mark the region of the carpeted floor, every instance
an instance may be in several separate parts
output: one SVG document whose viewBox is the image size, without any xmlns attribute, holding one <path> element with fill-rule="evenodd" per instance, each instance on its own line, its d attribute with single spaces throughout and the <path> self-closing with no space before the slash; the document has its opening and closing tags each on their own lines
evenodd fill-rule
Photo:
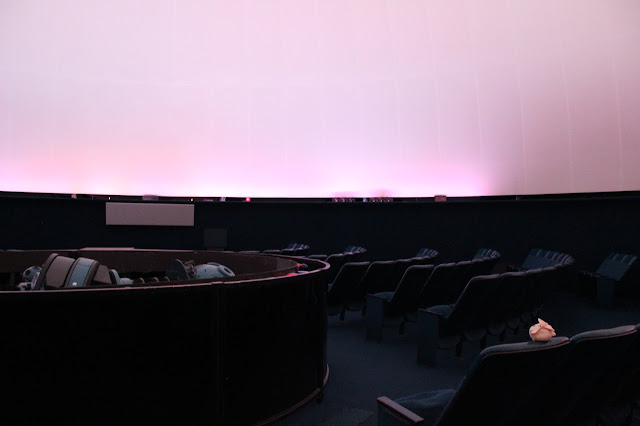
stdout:
<svg viewBox="0 0 640 426">
<path fill-rule="evenodd" d="M 297 425 L 363 425 L 368 426 L 376 424 L 376 397 L 385 395 L 392 399 L 424 391 L 451 388 L 456 388 L 473 359 L 481 351 L 477 343 L 466 344 L 461 357 L 456 359 L 453 350 L 439 350 L 437 368 L 431 368 L 416 364 L 417 346 L 417 325 L 409 325 L 404 335 L 399 335 L 396 328 L 385 328 L 382 342 L 365 341 L 364 319 L 359 312 L 348 312 L 345 321 L 340 321 L 337 316 L 329 316 L 328 345 L 329 381 L 325 389 L 322 402 L 311 402 L 277 423 L 282 426 Z M 596 308 L 592 302 L 566 293 L 555 293 L 547 301 L 542 318 L 554 327 L 558 335 L 570 336 L 584 331 L 640 323 L 640 303 L 619 301 L 614 309 Z M 508 337 L 508 343 L 529 340 L 527 330 L 521 330 L 518 335 Z M 494 338 L 489 344 L 497 343 Z"/>
</svg>

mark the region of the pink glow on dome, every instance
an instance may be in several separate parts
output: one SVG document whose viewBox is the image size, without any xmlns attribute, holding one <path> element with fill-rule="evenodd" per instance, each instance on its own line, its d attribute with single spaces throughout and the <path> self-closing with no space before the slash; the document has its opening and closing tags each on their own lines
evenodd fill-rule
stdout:
<svg viewBox="0 0 640 426">
<path fill-rule="evenodd" d="M 11 0 L 0 3 L 0 191 L 137 195 L 259 197 L 332 197 L 342 193 L 362 197 L 474 196 L 640 190 L 640 84 L 640 2 L 588 0 L 581 2 L 536 1 L 532 2 L 421 0 L 328 2 L 308 0 L 271 2 L 240 0 L 229 2 L 67 2 L 56 0 L 44 3 Z"/>
</svg>

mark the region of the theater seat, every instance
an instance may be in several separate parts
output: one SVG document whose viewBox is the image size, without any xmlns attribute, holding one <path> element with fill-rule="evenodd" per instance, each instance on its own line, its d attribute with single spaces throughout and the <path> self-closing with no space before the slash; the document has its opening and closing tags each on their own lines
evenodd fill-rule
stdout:
<svg viewBox="0 0 640 426">
<path fill-rule="evenodd" d="M 480 276 L 471 279 L 454 305 L 438 305 L 419 310 L 418 317 L 419 326 L 418 345 L 418 362 L 424 364 L 435 365 L 438 348 L 456 345 L 456 355 L 460 357 L 463 341 L 469 341 L 480 340 L 484 348 L 487 328 L 493 318 L 492 311 L 493 307 L 492 303 L 500 282 L 500 274 Z"/>
<path fill-rule="evenodd" d="M 521 424 L 526 421 L 535 424 L 549 424 L 552 418 L 556 424 L 587 424 L 593 408 L 593 400 L 589 398 L 590 390 L 599 384 L 601 379 L 611 372 L 612 367 L 622 360 L 628 349 L 636 337 L 637 331 L 635 326 L 629 325 L 609 329 L 593 330 L 578 334 L 572 337 L 565 357 L 553 368 L 546 369 L 552 374 L 539 388 L 537 393 L 545 398 L 544 411 L 532 405 L 525 405 L 519 410 L 518 417 L 513 424 Z"/>
<path fill-rule="evenodd" d="M 379 426 L 411 424 L 440 425 L 508 425 L 531 424 L 527 422 L 519 423 L 518 413 L 523 404 L 527 404 L 544 409 L 545 397 L 541 404 L 537 388 L 549 377 L 549 366 L 557 364 L 564 355 L 569 345 L 569 339 L 565 337 L 556 337 L 547 342 L 532 342 L 498 345 L 484 349 L 476 358 L 456 390 L 448 389 L 421 393 L 393 400 L 386 397 L 377 397 Z"/>
<path fill-rule="evenodd" d="M 595 272 L 581 271 L 578 274 L 581 291 L 596 299 L 597 304 L 603 307 L 612 307 L 616 296 L 616 292 L 620 290 L 620 286 L 626 282 L 632 267 L 636 262 L 637 256 L 630 254 L 610 253 L 599 266 Z"/>
<path fill-rule="evenodd" d="M 340 320 L 344 320 L 345 312 L 350 306 L 360 310 L 361 304 L 361 300 L 358 287 L 371 262 L 366 261 L 364 262 L 350 262 L 346 263 L 341 267 L 332 283 L 328 284 L 327 301 L 327 307 L 329 315 L 340 314 Z"/>
<path fill-rule="evenodd" d="M 374 294 L 368 294 L 366 303 L 367 307 L 366 320 L 366 339 L 371 340 L 380 340 L 382 337 L 382 330 L 384 321 L 394 317 L 399 319 L 399 331 L 401 335 L 404 331 L 404 325 L 409 320 L 408 315 L 417 311 L 418 307 L 417 302 L 417 297 L 423 285 L 428 279 L 434 268 L 434 265 L 413 265 L 406 269 L 395 290 L 390 292 L 382 292 Z"/>
</svg>

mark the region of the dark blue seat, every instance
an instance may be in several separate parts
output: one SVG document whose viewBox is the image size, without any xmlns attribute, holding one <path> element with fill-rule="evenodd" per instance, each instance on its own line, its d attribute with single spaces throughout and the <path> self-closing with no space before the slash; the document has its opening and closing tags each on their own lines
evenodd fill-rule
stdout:
<svg viewBox="0 0 640 426">
<path fill-rule="evenodd" d="M 414 257 L 420 257 L 418 258 L 426 257 L 433 258 L 437 257 L 439 253 L 435 250 L 430 248 L 420 248 Z"/>
<path fill-rule="evenodd" d="M 569 265 L 573 264 L 574 260 L 570 255 L 549 250 L 537 249 L 531 249 L 520 267 L 511 267 L 512 270 L 525 270 L 542 268 L 560 265 Z"/>
<path fill-rule="evenodd" d="M 335 253 L 327 256 L 324 260 L 325 262 L 329 263 L 331 267 L 329 271 L 329 281 L 332 282 L 335 278 L 343 265 L 348 262 L 343 253 Z"/>
<path fill-rule="evenodd" d="M 456 344 L 456 355 L 460 355 L 463 341 L 480 340 L 484 346 L 488 326 L 492 318 L 492 304 L 499 286 L 500 274 L 480 276 L 471 279 L 454 305 L 438 305 L 419 310 L 418 317 L 419 326 L 418 347 L 418 363 L 434 365 L 436 361 L 437 350 L 441 347 L 446 347 L 452 344 Z"/>
<path fill-rule="evenodd" d="M 444 263 L 436 266 L 426 283 L 425 283 L 418 296 L 418 307 L 424 308 L 437 305 L 444 304 L 454 303 L 460 293 L 452 295 L 450 283 L 453 281 L 457 272 L 455 263 Z"/>
<path fill-rule="evenodd" d="M 530 424 L 530 422 L 518 423 L 518 413 L 523 404 L 540 406 L 536 402 L 538 396 L 536 392 L 540 384 L 547 379 L 550 371 L 549 366 L 557 364 L 565 354 L 569 344 L 569 339 L 565 337 L 556 337 L 547 342 L 532 342 L 498 345 L 484 349 L 476 358 L 457 389 L 449 389 L 422 393 L 394 400 L 384 397 L 378 397 L 378 426 L 409 424 L 468 425 L 505 425 Z"/>
<path fill-rule="evenodd" d="M 435 259 L 439 256 L 439 252 L 436 250 L 428 248 L 421 248 L 413 258 L 415 260 L 415 264 L 433 264 Z"/>
<path fill-rule="evenodd" d="M 498 336 L 502 343 L 505 339 L 507 329 L 518 330 L 520 326 L 521 315 L 524 304 L 524 299 L 527 289 L 524 272 L 507 272 L 501 274 L 495 296 L 491 304 L 491 316 L 487 330 L 489 335 L 494 336 Z"/>
<path fill-rule="evenodd" d="M 536 424 L 583 424 L 594 420 L 593 406 L 588 405 L 593 403 L 590 393 L 623 357 L 630 346 L 637 336 L 637 330 L 635 326 L 622 326 L 614 328 L 589 331 L 572 336 L 568 352 L 564 358 L 552 368 L 548 369 L 552 375 L 538 389 L 537 393 L 544 396 L 544 409 L 532 405 L 521 406 L 515 424 L 531 423 Z"/>
<path fill-rule="evenodd" d="M 630 254 L 610 253 L 600 265 L 595 272 L 580 271 L 579 275 L 581 290 L 591 296 L 595 296 L 596 301 L 600 306 L 607 307 L 612 307 L 616 296 L 616 292 L 628 276 L 632 267 L 636 262 L 637 256 Z"/>
<path fill-rule="evenodd" d="M 389 291 L 394 291 L 398 283 L 394 281 L 394 274 L 396 266 L 395 262 L 391 260 L 387 261 L 375 261 L 370 264 L 360 283 L 360 293 L 362 298 L 366 297 L 367 294 L 372 294 Z"/>
<path fill-rule="evenodd" d="M 359 289 L 359 285 L 371 262 L 366 261 L 364 262 L 350 262 L 346 263 L 341 267 L 332 283 L 328 284 L 327 299 L 327 310 L 329 315 L 336 314 L 340 314 L 340 319 L 344 321 L 345 311 L 353 304 L 358 304 L 360 299 Z"/>
<path fill-rule="evenodd" d="M 636 336 L 624 353 L 611 367 L 607 374 L 603 376 L 598 384 L 592 387 L 582 400 L 581 405 L 588 408 L 592 417 L 597 417 L 597 425 L 610 425 L 631 424 L 634 416 L 634 411 L 637 407 L 637 402 L 640 398 L 640 323 L 636 327 Z"/>
<path fill-rule="evenodd" d="M 411 266 L 418 265 L 417 258 L 405 258 L 403 259 L 398 259 L 394 261 L 395 265 L 393 274 L 393 278 L 392 278 L 394 282 L 399 283 L 407 269 Z"/>
<path fill-rule="evenodd" d="M 489 258 L 498 259 L 501 257 L 501 254 L 497 251 L 493 249 L 485 248 L 480 248 L 474 255 L 472 259 L 472 260 Z"/>
<path fill-rule="evenodd" d="M 410 320 L 408 315 L 418 310 L 417 297 L 423 285 L 428 279 L 434 268 L 434 265 L 413 265 L 406 269 L 395 290 L 391 292 L 382 292 L 374 294 L 368 294 L 366 303 L 367 307 L 366 320 L 366 338 L 372 340 L 380 340 L 382 337 L 382 331 L 385 318 L 396 317 L 400 319 L 399 328 L 399 332 L 403 334 L 405 323 Z"/>
</svg>

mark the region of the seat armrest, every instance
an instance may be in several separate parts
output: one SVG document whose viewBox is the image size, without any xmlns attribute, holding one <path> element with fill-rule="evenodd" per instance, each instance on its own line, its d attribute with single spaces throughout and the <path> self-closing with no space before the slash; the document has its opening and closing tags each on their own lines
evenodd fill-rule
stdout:
<svg viewBox="0 0 640 426">
<path fill-rule="evenodd" d="M 366 299 L 366 306 L 367 308 L 365 317 L 366 333 L 365 338 L 368 340 L 372 340 L 381 341 L 384 318 L 385 307 L 388 302 L 386 298 L 373 294 L 367 294 Z"/>
<path fill-rule="evenodd" d="M 379 299 L 385 301 L 385 302 L 389 301 L 385 298 L 376 294 L 374 294 L 370 293 L 366 295 L 366 297 L 367 299 L 372 300 Z"/>
<path fill-rule="evenodd" d="M 402 422 L 410 425 L 419 424 L 424 424 L 424 419 L 418 415 L 392 400 L 384 396 L 377 398 L 378 407 L 379 411 L 384 411 L 392 416 Z"/>
<path fill-rule="evenodd" d="M 423 312 L 432 316 L 439 318 L 443 318 L 447 316 L 450 312 L 453 305 L 437 305 L 437 307 L 440 307 L 446 309 L 448 306 L 448 310 L 446 313 L 441 310 L 431 309 L 436 307 L 431 307 L 424 309 L 419 309 L 419 311 Z"/>
</svg>

